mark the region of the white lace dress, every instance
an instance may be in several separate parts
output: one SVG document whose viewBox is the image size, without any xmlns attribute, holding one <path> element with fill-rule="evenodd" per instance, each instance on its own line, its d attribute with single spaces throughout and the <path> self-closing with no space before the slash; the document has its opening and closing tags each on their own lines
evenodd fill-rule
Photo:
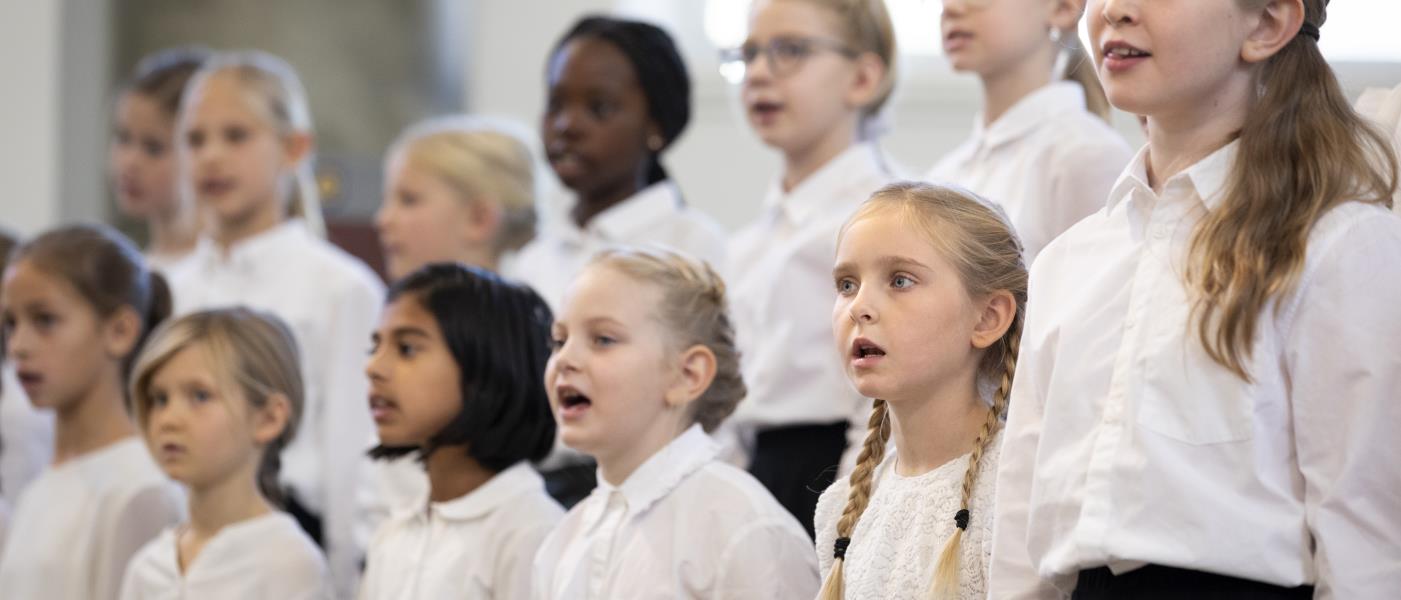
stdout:
<svg viewBox="0 0 1401 600">
<path fill-rule="evenodd" d="M 855 527 L 844 561 L 845 598 L 852 600 L 928 599 L 936 560 L 954 529 L 954 518 L 959 509 L 960 491 L 969 456 L 964 455 L 920 476 L 902 477 L 893 470 L 896 462 L 893 450 L 876 470 L 874 491 L 867 507 Z M 1002 435 L 998 432 L 983 455 L 970 502 L 970 523 L 961 543 L 959 593 L 961 600 L 986 598 L 986 582 L 991 545 L 996 472 Z M 816 545 L 821 573 L 825 579 L 832 566 L 836 526 L 848 498 L 849 480 L 843 479 L 830 486 L 820 497 L 815 516 Z"/>
</svg>

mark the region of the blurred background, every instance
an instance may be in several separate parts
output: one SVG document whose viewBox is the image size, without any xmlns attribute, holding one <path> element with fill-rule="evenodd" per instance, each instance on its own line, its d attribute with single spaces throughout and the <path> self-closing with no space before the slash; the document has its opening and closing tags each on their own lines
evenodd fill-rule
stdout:
<svg viewBox="0 0 1401 600">
<path fill-rule="evenodd" d="M 751 135 L 737 104 L 737 87 L 725 78 L 717 59 L 718 48 L 738 45 L 746 34 L 747 0 L 0 0 L 0 203 L 0 223 L 25 235 L 73 219 L 111 221 L 141 241 L 142 228 L 117 218 L 104 167 L 115 91 L 142 55 L 174 45 L 199 44 L 218 49 L 259 48 L 283 56 L 298 69 L 309 92 L 319 145 L 317 167 L 333 239 L 376 266 L 380 263 L 369 222 L 380 200 L 382 152 L 404 126 L 427 116 L 457 112 L 506 116 L 537 130 L 544 97 L 543 72 L 546 55 L 564 30 L 583 13 L 614 12 L 659 23 L 683 46 L 694 83 L 693 122 L 665 160 L 689 201 L 732 229 L 752 218 L 780 161 Z M 889 0 L 900 44 L 899 81 L 882 147 L 910 175 L 920 175 L 968 134 L 981 98 L 974 78 L 953 74 L 939 54 L 938 26 L 941 3 L 937 0 Z M 1391 30 L 1401 19 L 1401 3 L 1394 0 L 1344 0 L 1330 6 L 1321 46 L 1353 98 L 1367 87 L 1401 83 L 1401 38 Z M 1143 139 L 1133 117 L 1118 113 L 1115 124 L 1135 146 Z M 560 202 L 559 188 L 545 168 L 546 202 Z"/>
</svg>

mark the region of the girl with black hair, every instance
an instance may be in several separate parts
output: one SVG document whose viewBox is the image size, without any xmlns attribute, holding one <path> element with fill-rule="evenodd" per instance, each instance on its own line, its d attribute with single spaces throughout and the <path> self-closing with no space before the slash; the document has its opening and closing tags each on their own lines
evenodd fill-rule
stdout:
<svg viewBox="0 0 1401 600">
<path fill-rule="evenodd" d="M 532 560 L 542 541 L 564 513 L 546 493 L 542 479 L 528 463 L 545 458 L 554 443 L 556 427 L 542 382 L 549 354 L 551 311 L 532 289 L 503 280 L 487 271 L 455 264 L 433 263 L 399 281 L 392 289 L 372 341 L 373 349 L 365 370 L 370 382 L 369 403 L 381 444 L 371 452 L 377 459 L 417 454 L 428 474 L 429 495 L 394 515 L 380 527 L 369 547 L 367 567 L 360 591 L 360 599 L 411 597 L 430 598 L 512 599 L 529 597 Z"/>
<path fill-rule="evenodd" d="M 576 195 L 568 213 L 546 224 L 538 238 L 524 249 L 511 272 L 540 292 L 557 309 L 567 286 L 592 255 L 606 245 L 661 243 L 716 264 L 723 264 L 724 233 L 715 221 L 689 207 L 659 159 L 683 132 L 690 118 L 690 82 L 686 67 L 670 35 L 652 24 L 593 15 L 580 20 L 559 41 L 547 62 L 547 106 L 541 122 L 542 140 L 550 166 L 560 181 Z"/>
</svg>

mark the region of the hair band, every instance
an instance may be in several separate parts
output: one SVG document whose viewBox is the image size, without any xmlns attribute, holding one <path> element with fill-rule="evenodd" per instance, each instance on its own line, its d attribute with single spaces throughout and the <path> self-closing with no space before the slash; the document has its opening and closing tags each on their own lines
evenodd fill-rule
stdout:
<svg viewBox="0 0 1401 600">
<path fill-rule="evenodd" d="M 835 540 L 834 545 L 834 559 L 844 559 L 846 551 L 851 541 L 849 537 L 840 537 Z"/>
<path fill-rule="evenodd" d="M 960 509 L 955 516 L 955 523 L 957 528 L 963 530 L 967 530 L 970 514 L 968 509 Z"/>
<path fill-rule="evenodd" d="M 1302 35 L 1311 38 L 1316 42 L 1320 41 L 1320 29 L 1316 26 L 1305 21 L 1301 26 L 1298 35 Z"/>
</svg>

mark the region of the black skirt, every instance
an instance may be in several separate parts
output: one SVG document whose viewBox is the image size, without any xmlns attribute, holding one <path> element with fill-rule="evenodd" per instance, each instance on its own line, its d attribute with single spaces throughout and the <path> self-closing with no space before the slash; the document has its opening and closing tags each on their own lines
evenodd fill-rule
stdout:
<svg viewBox="0 0 1401 600">
<path fill-rule="evenodd" d="M 1260 582 L 1198 571 L 1154 565 L 1147 566 L 1115 576 L 1107 567 L 1080 571 L 1071 600 L 1094 600 L 1105 599 L 1128 600 L 1173 600 L 1182 599 L 1205 600 L 1311 600 L 1314 591 L 1312 585 L 1288 588 Z"/>
<path fill-rule="evenodd" d="M 814 534 L 814 518 L 817 501 L 821 493 L 834 482 L 841 458 L 847 443 L 848 422 L 842 421 L 838 423 L 771 428 L 759 431 L 749 470 L 803 526 L 811 538 Z"/>
</svg>

